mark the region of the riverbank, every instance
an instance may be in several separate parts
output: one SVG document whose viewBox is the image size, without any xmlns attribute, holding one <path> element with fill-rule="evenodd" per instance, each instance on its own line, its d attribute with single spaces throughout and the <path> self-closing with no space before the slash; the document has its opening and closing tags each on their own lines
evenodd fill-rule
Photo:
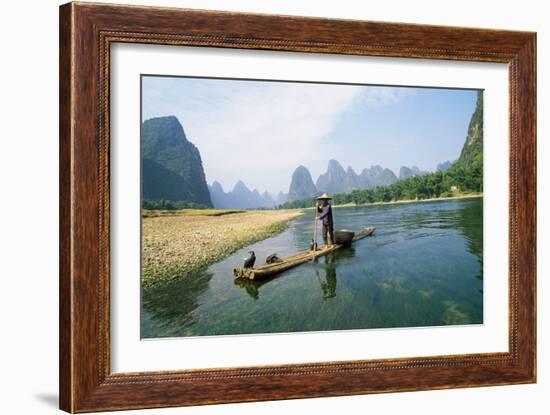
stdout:
<svg viewBox="0 0 550 415">
<path fill-rule="evenodd" d="M 474 193 L 470 194 L 467 194 L 448 197 L 431 198 L 425 199 L 401 200 L 382 202 L 375 202 L 362 204 L 358 205 L 354 203 L 338 204 L 331 205 L 334 208 L 340 208 L 360 206 L 368 206 L 387 205 L 402 204 L 419 203 L 432 202 L 463 199 L 478 198 L 483 197 L 483 193 Z M 302 209 L 306 210 L 310 210 L 315 208 L 313 207 L 310 207 Z"/>
<path fill-rule="evenodd" d="M 186 276 L 218 261 L 243 247 L 282 232 L 286 227 L 289 221 L 301 215 L 301 210 L 238 211 L 204 210 L 200 211 L 183 209 L 178 211 L 169 211 L 161 213 L 152 213 L 146 210 L 142 214 L 142 287 L 146 289 L 163 282 Z"/>
<path fill-rule="evenodd" d="M 451 200 L 478 198 L 483 197 L 483 193 L 478 193 L 474 194 L 469 194 L 446 197 L 432 198 L 425 199 L 407 200 L 403 200 L 384 202 L 377 202 L 367 203 L 363 206 L 383 205 L 392 204 L 403 204 L 418 203 L 433 202 Z M 346 205 L 341 205 L 342 207 L 350 205 L 348 204 Z"/>
</svg>

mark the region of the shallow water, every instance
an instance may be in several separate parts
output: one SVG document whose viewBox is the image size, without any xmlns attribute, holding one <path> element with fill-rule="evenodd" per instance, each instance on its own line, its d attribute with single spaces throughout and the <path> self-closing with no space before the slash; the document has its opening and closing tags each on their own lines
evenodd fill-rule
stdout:
<svg viewBox="0 0 550 415">
<path fill-rule="evenodd" d="M 285 272 L 270 281 L 236 283 L 232 274 L 233 267 L 240 266 L 249 249 L 256 252 L 258 266 L 271 252 L 286 256 L 309 248 L 312 235 L 313 211 L 293 221 L 285 232 L 245 248 L 198 273 L 144 293 L 142 297 L 141 333 L 143 338 L 334 330 L 474 324 L 483 323 L 483 265 L 482 260 L 483 238 L 483 198 L 418 203 L 338 208 L 334 209 L 335 228 L 357 230 L 373 224 L 377 229 L 374 235 L 357 242 L 352 247 L 340 249 L 314 263 L 307 263 Z"/>
</svg>

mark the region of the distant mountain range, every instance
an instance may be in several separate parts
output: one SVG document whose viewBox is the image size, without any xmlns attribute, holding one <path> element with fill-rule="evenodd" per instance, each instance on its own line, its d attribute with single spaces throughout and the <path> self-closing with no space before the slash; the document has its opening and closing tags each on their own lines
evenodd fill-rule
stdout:
<svg viewBox="0 0 550 415">
<path fill-rule="evenodd" d="M 267 208 L 272 208 L 282 204 L 287 200 L 286 195 L 281 192 L 275 197 L 272 197 L 267 191 L 260 194 L 258 190 L 250 190 L 240 179 L 231 191 L 226 193 L 220 183 L 215 180 L 209 187 L 210 193 L 214 207 L 228 209 L 244 209 Z"/>
<path fill-rule="evenodd" d="M 429 173 L 416 167 L 401 166 L 398 177 L 389 169 L 376 165 L 363 169 L 359 175 L 350 166 L 345 170 L 337 160 L 329 160 L 326 172 L 320 175 L 315 182 L 307 168 L 299 165 L 291 176 L 288 194 L 281 192 L 276 196 L 266 192 L 260 193 L 257 189 L 252 190 L 240 179 L 231 191 L 225 192 L 219 181 L 213 181 L 211 185 L 207 185 L 199 150 L 187 138 L 183 128 L 176 117 L 169 116 L 150 119 L 144 122 L 141 129 L 142 155 L 142 199 L 152 201 L 165 200 L 181 202 L 209 207 L 237 209 L 274 208 L 288 201 L 311 198 L 325 192 L 331 195 L 351 192 L 355 190 L 368 189 L 392 184 L 400 180 Z M 480 140 L 475 140 L 477 124 L 470 125 L 471 147 L 477 152 Z M 448 161 L 437 165 L 437 170 L 446 170 L 452 163 Z M 464 149 L 460 157 L 466 159 L 473 156 Z"/>
<path fill-rule="evenodd" d="M 288 201 L 310 198 L 325 192 L 331 195 L 345 193 L 349 193 L 354 190 L 371 189 L 381 186 L 389 185 L 406 178 L 416 176 L 420 176 L 430 172 L 420 170 L 417 166 L 408 167 L 402 166 L 398 178 L 392 170 L 376 165 L 369 168 L 364 168 L 359 175 L 349 166 L 346 171 L 339 162 L 335 160 L 329 160 L 326 172 L 320 175 L 314 185 L 310 173 L 304 166 L 299 166 L 292 175 L 288 196 Z"/>
</svg>

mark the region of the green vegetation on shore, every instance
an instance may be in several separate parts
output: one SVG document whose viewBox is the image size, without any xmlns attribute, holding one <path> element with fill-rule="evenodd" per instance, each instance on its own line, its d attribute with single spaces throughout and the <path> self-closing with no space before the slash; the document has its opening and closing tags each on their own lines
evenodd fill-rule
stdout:
<svg viewBox="0 0 550 415">
<path fill-rule="evenodd" d="M 384 202 L 445 198 L 467 194 L 474 194 L 483 192 L 482 167 L 482 159 L 465 165 L 457 162 L 447 170 L 409 178 L 387 186 L 380 186 L 373 189 L 355 190 L 350 193 L 333 195 L 333 201 L 334 205 L 351 204 L 362 204 Z M 286 202 L 282 208 L 302 208 L 314 206 L 314 198 Z"/>
<path fill-rule="evenodd" d="M 179 201 L 160 199 L 156 200 L 144 199 L 142 202 L 142 209 L 149 210 L 172 210 L 195 209 L 207 209 L 210 207 L 204 204 L 193 202 L 183 201 Z"/>
<path fill-rule="evenodd" d="M 420 199 L 402 200 L 398 200 L 385 202 L 383 201 L 363 204 L 363 206 L 376 205 L 390 205 L 399 204 L 422 203 L 426 203 L 439 201 L 454 200 L 466 199 L 483 197 L 483 193 L 463 193 L 457 192 L 450 196 L 440 197 L 434 198 Z M 332 207 L 334 208 L 351 207 L 359 206 L 355 203 L 347 203 L 345 204 L 333 204 Z M 312 206 L 304 209 L 312 209 L 315 207 Z"/>
</svg>

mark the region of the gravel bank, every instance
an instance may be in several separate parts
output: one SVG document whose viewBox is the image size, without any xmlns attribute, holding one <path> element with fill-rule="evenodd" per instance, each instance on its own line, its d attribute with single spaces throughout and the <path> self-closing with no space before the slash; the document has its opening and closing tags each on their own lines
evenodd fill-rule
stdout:
<svg viewBox="0 0 550 415">
<path fill-rule="evenodd" d="M 297 210 L 276 210 L 272 211 L 248 211 L 217 216 L 207 215 L 181 215 L 150 217 L 143 217 L 142 222 L 142 287 L 146 289 L 163 282 L 182 277 L 218 261 L 245 246 L 266 238 L 283 231 L 289 221 L 301 215 L 303 211 Z"/>
</svg>

